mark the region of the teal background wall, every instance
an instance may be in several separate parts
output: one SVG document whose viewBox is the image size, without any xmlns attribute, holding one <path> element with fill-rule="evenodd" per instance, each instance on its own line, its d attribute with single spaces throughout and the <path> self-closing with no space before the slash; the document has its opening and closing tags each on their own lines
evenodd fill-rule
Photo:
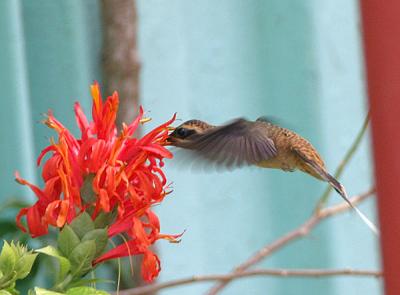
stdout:
<svg viewBox="0 0 400 295">
<path fill-rule="evenodd" d="M 197 118 L 219 124 L 239 115 L 254 119 L 262 115 L 272 115 L 310 140 L 321 152 L 331 172 L 337 166 L 359 129 L 366 112 L 358 4 L 355 0 L 311 0 L 193 1 L 173 0 L 166 2 L 151 0 L 139 0 L 139 49 L 142 63 L 141 84 L 141 102 L 158 124 L 177 112 L 182 120 Z M 94 80 L 101 80 L 100 60 L 101 34 L 100 6 L 98 1 L 4 0 L 0 3 L 0 82 L 3 106 L 0 110 L 0 126 L 1 196 L 4 200 L 10 196 L 33 197 L 12 181 L 16 168 L 25 177 L 34 181 L 38 172 L 34 167 L 35 158 L 52 134 L 39 122 L 49 107 L 66 126 L 74 126 L 72 107 L 75 100 L 79 100 L 89 109 L 89 84 Z M 170 160 L 166 167 L 170 182 L 174 181 L 174 192 L 158 209 L 164 233 L 172 233 L 187 230 L 180 244 L 158 243 L 163 268 L 160 281 L 196 274 L 225 273 L 247 258 L 256 250 L 297 226 L 309 216 L 326 185 L 303 174 L 251 168 L 225 173 L 194 173 L 176 166 Z M 379 250 L 376 239 L 353 213 L 347 213 L 327 221 L 308 237 L 289 246 L 266 260 L 261 266 L 284 268 L 342 268 L 346 267 L 372 269 L 379 267 Z M 256 278 L 237 280 L 221 294 L 272 294 L 276 295 L 301 294 L 362 294 L 371 295 L 382 294 L 379 280 L 346 277 L 322 279 Z M 343 181 L 351 195 L 362 192 L 372 185 L 369 139 L 365 139 L 362 146 L 344 174 Z M 160 294 L 202 294 L 211 284 L 198 284 L 164 291 Z M 373 217 L 375 212 L 373 199 L 359 206 L 368 215 Z M 329 202 L 336 203 L 341 200 L 334 193 Z"/>
</svg>

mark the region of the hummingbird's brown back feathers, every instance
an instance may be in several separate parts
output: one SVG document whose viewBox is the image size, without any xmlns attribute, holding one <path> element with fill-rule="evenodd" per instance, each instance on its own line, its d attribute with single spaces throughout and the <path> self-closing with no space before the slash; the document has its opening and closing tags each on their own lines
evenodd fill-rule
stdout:
<svg viewBox="0 0 400 295">
<path fill-rule="evenodd" d="M 313 162 L 322 169 L 325 170 L 325 165 L 322 159 L 314 147 L 305 139 L 291 130 L 284 128 L 267 121 L 263 121 L 265 131 L 274 143 L 278 151 L 276 157 L 259 163 L 258 166 L 269 168 L 277 168 L 286 171 L 293 171 L 298 169 L 315 177 L 321 180 L 325 179 L 311 166 L 303 159 L 307 159 Z"/>
</svg>

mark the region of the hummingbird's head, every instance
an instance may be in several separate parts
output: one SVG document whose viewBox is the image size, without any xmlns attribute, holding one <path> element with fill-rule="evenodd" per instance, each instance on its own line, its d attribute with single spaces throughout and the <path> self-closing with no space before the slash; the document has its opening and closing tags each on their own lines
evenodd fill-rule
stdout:
<svg viewBox="0 0 400 295">
<path fill-rule="evenodd" d="M 168 138 L 167 139 L 167 143 L 170 145 L 176 146 L 180 146 L 186 142 L 192 139 L 198 135 L 211 128 L 215 126 L 213 126 L 208 124 L 208 123 L 198 120 L 189 120 L 178 126 L 178 127 L 174 128 L 172 133 L 170 133 Z"/>
</svg>

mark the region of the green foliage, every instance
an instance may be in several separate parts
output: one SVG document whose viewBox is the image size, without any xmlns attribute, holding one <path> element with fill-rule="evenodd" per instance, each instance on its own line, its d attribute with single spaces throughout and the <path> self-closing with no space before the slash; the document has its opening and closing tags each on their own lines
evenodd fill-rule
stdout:
<svg viewBox="0 0 400 295">
<path fill-rule="evenodd" d="M 29 293 L 29 295 L 109 295 L 109 293 L 104 291 L 97 290 L 93 288 L 89 287 L 75 287 L 67 290 L 66 293 L 61 293 L 36 287 L 34 290 Z M 4 295 L 2 294 L 0 293 L 0 295 Z M 6 295 L 6 294 L 7 293 L 3 294 Z"/>
<path fill-rule="evenodd" d="M 87 280 L 82 280 L 83 277 L 93 269 L 93 261 L 102 254 L 107 245 L 108 239 L 107 230 L 104 228 L 95 228 L 95 224 L 88 213 L 84 212 L 75 218 L 73 222 L 69 225 L 65 225 L 59 233 L 58 239 L 58 248 L 47 246 L 36 251 L 58 259 L 60 267 L 53 289 L 60 292 L 64 292 L 73 287 L 81 287 L 88 284 Z M 43 294 L 39 292 L 50 292 L 43 289 L 35 289 L 36 294 Z M 86 293 L 89 294 L 103 294 L 101 293 Z"/>
<path fill-rule="evenodd" d="M 92 203 L 96 201 L 97 199 L 96 193 L 93 190 L 93 186 L 92 186 L 94 178 L 95 178 L 95 174 L 89 174 L 84 178 L 84 182 L 81 188 L 80 193 L 80 194 L 85 202 L 86 203 Z"/>
<path fill-rule="evenodd" d="M 70 225 L 75 234 L 81 239 L 86 233 L 94 229 L 95 228 L 94 223 L 91 218 L 89 214 L 85 212 L 83 212 L 77 217 L 72 221 Z"/>
<path fill-rule="evenodd" d="M 69 295 L 109 295 L 109 293 L 104 291 L 97 290 L 93 288 L 87 287 L 75 287 L 77 288 L 72 288 L 68 290 L 66 294 Z"/>
<path fill-rule="evenodd" d="M 15 290 L 15 284 L 16 280 L 22 279 L 26 277 L 30 272 L 37 255 L 31 251 L 28 251 L 26 247 L 18 243 L 16 244 L 13 242 L 9 243 L 5 241 L 0 255 L 0 288 L 1 292 L 0 295 L 11 294 L 18 294 L 18 291 Z"/>
<path fill-rule="evenodd" d="M 54 257 L 58 260 L 60 267 L 60 269 L 56 279 L 57 283 L 62 281 L 63 279 L 64 281 L 67 276 L 67 275 L 71 269 L 71 264 L 69 260 L 65 257 L 55 248 L 51 246 L 47 246 L 45 247 L 37 250 L 34 252 L 42 253 L 52 257 Z"/>
<path fill-rule="evenodd" d="M 71 254 L 69 258 L 70 259 L 72 268 L 71 267 L 73 277 L 79 277 L 89 272 L 92 268 L 92 261 L 94 260 L 95 256 L 96 249 L 96 245 L 94 240 L 89 240 L 81 242 L 77 247 L 75 247 Z"/>
<path fill-rule="evenodd" d="M 87 241 L 94 241 L 95 243 L 96 249 L 94 257 L 96 258 L 102 254 L 107 245 L 108 239 L 107 231 L 104 229 L 95 229 L 93 230 L 88 232 L 83 236 L 82 241 L 82 242 Z"/>
<path fill-rule="evenodd" d="M 95 228 L 98 229 L 100 228 L 103 229 L 107 228 L 109 224 L 112 224 L 117 214 L 117 210 L 113 210 L 113 211 L 108 213 L 102 212 L 98 215 L 94 222 Z"/>
<path fill-rule="evenodd" d="M 34 251 L 37 252 L 28 251 L 26 247 L 14 242 L 9 243 L 5 241 L 0 254 L 0 295 L 20 295 L 16 288 L 16 281 L 24 279 L 31 273 L 33 265 L 38 254 L 40 253 L 57 259 L 59 266 L 59 270 L 56 276 L 53 290 L 48 290 L 37 287 L 29 291 L 28 295 L 54 295 L 65 294 L 69 295 L 82 294 L 93 295 L 97 294 L 101 295 L 109 293 L 91 288 L 86 286 L 90 284 L 98 282 L 106 282 L 106 280 L 96 279 L 83 279 L 81 278 L 93 269 L 93 260 L 102 254 L 107 245 L 108 239 L 107 231 L 106 227 L 116 215 L 112 213 L 100 214 L 94 223 L 88 213 L 82 213 L 69 225 L 65 225 L 59 233 L 57 238 L 58 248 L 51 246 L 47 246 Z M 1 227 L 0 232 L 12 232 L 16 230 L 15 223 L 10 221 L 6 223 L 7 228 Z M 30 287 L 32 282 L 19 281 L 18 285 L 27 283 Z M 0 221 L 3 226 L 4 222 Z"/>
<path fill-rule="evenodd" d="M 80 239 L 77 235 L 69 225 L 65 225 L 64 227 L 59 234 L 58 239 L 58 246 L 60 250 L 64 256 L 68 257 L 76 246 L 80 243 Z"/>
<path fill-rule="evenodd" d="M 6 220 L 2 219 L 1 221 L 0 219 L 0 236 L 4 238 L 5 238 L 6 234 L 9 237 L 14 236 L 21 232 L 17 227 L 15 221 L 16 220 Z"/>
<path fill-rule="evenodd" d="M 29 295 L 62 295 L 66 293 L 61 293 L 49 290 L 43 289 L 44 288 L 35 287 L 33 291 L 31 290 L 29 293 Z"/>
</svg>

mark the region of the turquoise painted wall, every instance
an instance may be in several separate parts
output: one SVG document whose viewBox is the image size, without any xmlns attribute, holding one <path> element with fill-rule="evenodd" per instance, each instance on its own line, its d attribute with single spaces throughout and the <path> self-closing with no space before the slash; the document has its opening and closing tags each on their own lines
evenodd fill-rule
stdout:
<svg viewBox="0 0 400 295">
<path fill-rule="evenodd" d="M 166 2 L 151 0 L 138 0 L 139 44 L 142 63 L 141 92 L 142 103 L 157 123 L 164 121 L 177 111 L 180 119 L 199 118 L 217 124 L 241 115 L 253 119 L 261 115 L 271 115 L 280 119 L 284 124 L 308 138 L 322 153 L 331 171 L 337 166 L 361 125 L 366 111 L 357 1 L 335 0 L 324 1 L 312 0 L 193 1 L 173 0 Z M 22 195 L 31 196 L 12 181 L 14 169 L 18 169 L 26 178 L 35 179 L 34 159 L 51 135 L 39 121 L 49 107 L 68 126 L 73 126 L 72 102 L 78 99 L 88 108 L 89 96 L 88 85 L 94 80 L 101 80 L 100 61 L 101 40 L 100 11 L 99 1 L 3 0 L 0 4 L 0 81 L 5 107 L 0 109 L 0 132 L 4 139 L 0 144 L 1 170 L 1 196 Z M 180 244 L 159 243 L 163 269 L 160 281 L 196 274 L 219 273 L 227 272 L 262 246 L 295 227 L 309 216 L 325 185 L 303 174 L 250 168 L 226 173 L 196 173 L 175 166 L 170 160 L 167 166 L 169 180 L 174 182 L 174 192 L 158 209 L 164 233 L 172 233 L 187 230 Z M 325 223 L 308 237 L 282 250 L 262 263 L 263 267 L 301 268 L 306 267 L 348 267 L 372 269 L 379 266 L 377 241 L 354 214 L 348 213 Z M 236 281 L 222 294 L 271 294 L 276 295 L 301 294 L 359 294 L 374 295 L 381 294 L 379 281 L 372 279 L 350 278 L 323 279 L 254 278 Z M 343 181 L 351 195 L 365 190 L 372 184 L 369 144 L 365 139 L 362 147 L 346 171 Z M 198 284 L 164 291 L 160 294 L 201 294 L 210 284 Z M 360 207 L 367 215 L 374 216 L 374 203 L 372 199 Z M 339 196 L 332 194 L 331 203 L 339 202 Z"/>
<path fill-rule="evenodd" d="M 357 1 L 277 1 L 169 1 L 169 5 L 160 5 L 159 1 L 143 1 L 139 2 L 140 29 L 139 42 L 143 66 L 142 77 L 142 101 L 155 117 L 165 119 L 176 111 L 182 120 L 197 118 L 219 124 L 239 115 L 254 119 L 261 115 L 275 116 L 288 126 L 308 138 L 321 151 L 331 171 L 337 166 L 361 126 L 366 112 Z M 295 227 L 309 216 L 318 197 L 325 188 L 323 184 L 303 174 L 268 170 L 250 169 L 228 173 L 201 174 L 175 167 L 173 160 L 168 166 L 170 178 L 174 183 L 174 195 L 159 209 L 165 232 L 187 230 L 181 244 L 176 247 L 166 244 L 160 246 L 164 264 L 161 279 L 166 280 L 198 273 L 226 273 L 262 246 Z M 378 266 L 377 241 L 355 215 L 349 213 L 326 222 L 309 237 L 284 249 L 263 263 L 264 267 L 348 267 L 373 268 Z M 276 279 L 255 278 L 237 281 L 222 294 L 259 294 L 263 291 L 269 294 L 313 294 L 380 294 L 380 285 L 376 279 L 343 278 L 331 279 Z M 344 175 L 343 181 L 350 193 L 362 192 L 372 184 L 368 139 L 362 147 Z M 210 285 L 203 284 L 166 291 L 161 294 L 199 294 Z M 370 201 L 360 207 L 370 216 L 374 216 L 374 203 Z M 331 203 L 340 201 L 337 195 L 332 195 Z"/>
<path fill-rule="evenodd" d="M 14 183 L 14 173 L 17 169 L 23 177 L 35 183 L 39 181 L 40 172 L 36 167 L 36 158 L 42 149 L 49 144 L 49 138 L 56 135 L 41 123 L 49 108 L 67 126 L 76 131 L 73 109 L 73 102 L 79 99 L 87 111 L 90 103 L 89 85 L 94 79 L 101 80 L 100 66 L 101 34 L 99 5 L 97 0 L 82 1 L 78 0 L 66 1 L 57 1 L 41 0 L 37 1 L 23 0 L 1 0 L 0 5 L 0 83 L 2 107 L 0 109 L 0 160 L 2 164 L 0 170 L 0 197 L 3 202 L 12 197 L 33 201 L 36 199 L 27 188 Z M 37 285 L 44 286 L 45 280 L 43 276 L 38 279 Z M 42 271 L 49 279 L 51 269 L 47 268 Z M 27 292 L 23 289 L 21 295 Z"/>
</svg>

